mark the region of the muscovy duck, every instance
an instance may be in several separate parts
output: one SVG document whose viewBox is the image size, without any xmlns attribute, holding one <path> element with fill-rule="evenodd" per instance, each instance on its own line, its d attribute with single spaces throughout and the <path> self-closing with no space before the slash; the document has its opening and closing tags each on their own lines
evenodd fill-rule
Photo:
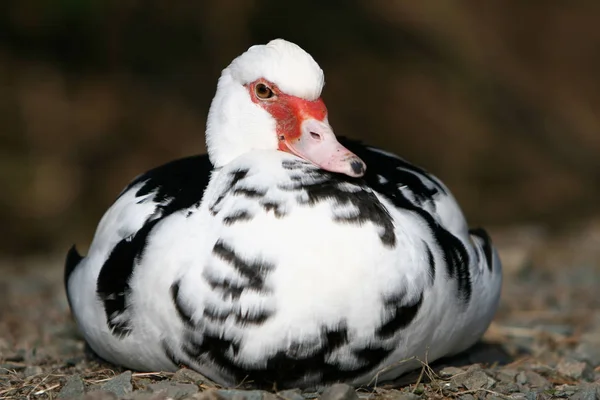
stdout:
<svg viewBox="0 0 600 400">
<path fill-rule="evenodd" d="M 395 155 L 333 134 L 321 95 L 325 76 L 315 60 L 297 45 L 280 39 L 250 48 L 223 70 L 209 113 L 206 132 L 208 155 L 192 156 L 158 167 L 134 179 L 102 217 L 86 258 L 72 248 L 66 258 L 65 282 L 70 306 L 84 338 L 100 357 L 128 368 L 147 371 L 173 371 L 183 364 L 228 387 L 244 381 L 264 386 L 318 388 L 337 381 L 358 385 L 392 379 L 421 365 L 410 357 L 431 361 L 463 351 L 480 339 L 490 323 L 498 305 L 502 276 L 499 258 L 484 229 L 469 230 L 462 212 L 448 189 L 435 177 Z"/>
</svg>

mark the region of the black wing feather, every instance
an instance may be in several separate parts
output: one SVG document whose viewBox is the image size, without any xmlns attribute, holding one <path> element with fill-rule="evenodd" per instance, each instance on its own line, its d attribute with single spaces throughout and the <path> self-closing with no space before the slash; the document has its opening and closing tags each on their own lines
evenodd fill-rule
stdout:
<svg viewBox="0 0 600 400">
<path fill-rule="evenodd" d="M 75 245 L 73 245 L 68 252 L 66 258 L 65 262 L 64 279 L 65 290 L 67 294 L 67 298 L 70 306 L 70 299 L 68 293 L 68 282 L 71 275 L 83 258 L 78 252 Z"/>
<path fill-rule="evenodd" d="M 448 276 L 457 280 L 459 295 L 466 304 L 471 299 L 472 287 L 469 266 L 470 262 L 468 253 L 464 243 L 441 224 L 426 210 L 420 205 L 429 201 L 435 207 L 434 197 L 447 195 L 447 190 L 436 179 L 424 170 L 402 159 L 382 154 L 371 150 L 360 142 L 345 138 L 339 138 L 341 143 L 365 162 L 367 166 L 367 170 L 363 178 L 372 189 L 386 197 L 398 208 L 412 212 L 421 218 L 429 227 L 436 242 L 443 254 Z M 410 201 L 399 189 L 400 185 L 406 187 L 414 194 L 416 201 Z M 377 175 L 383 176 L 388 182 L 381 183 Z M 424 182 L 432 183 L 427 186 Z"/>
<path fill-rule="evenodd" d="M 177 160 L 151 170 L 132 181 L 121 195 L 131 189 L 136 185 L 142 183 L 135 196 L 140 198 L 153 193 L 151 200 L 156 204 L 155 212 L 150 215 L 144 225 L 133 235 L 120 241 L 114 248 L 105 262 L 98 277 L 96 293 L 103 302 L 107 319 L 112 332 L 119 337 L 124 337 L 128 335 L 131 329 L 127 320 L 123 318 L 127 305 L 126 299 L 130 292 L 129 283 L 136 261 L 142 257 L 151 233 L 159 221 L 178 211 L 191 208 L 200 204 L 205 190 L 208 184 L 213 167 L 207 155 L 198 155 Z"/>
</svg>

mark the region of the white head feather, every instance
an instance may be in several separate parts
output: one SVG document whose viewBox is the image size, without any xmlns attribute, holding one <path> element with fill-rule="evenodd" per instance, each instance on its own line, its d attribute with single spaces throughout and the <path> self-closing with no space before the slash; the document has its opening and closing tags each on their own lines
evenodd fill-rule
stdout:
<svg viewBox="0 0 600 400">
<path fill-rule="evenodd" d="M 270 114 L 252 101 L 244 85 L 263 78 L 275 84 L 284 93 L 308 100 L 315 100 L 320 96 L 324 83 L 323 71 L 311 56 L 296 44 L 277 38 L 265 45 L 254 45 L 238 57 L 226 68 L 222 72 L 208 116 L 206 134 L 207 148 L 211 161 L 216 168 L 222 166 L 250 150 L 278 149 L 276 122 Z"/>
</svg>

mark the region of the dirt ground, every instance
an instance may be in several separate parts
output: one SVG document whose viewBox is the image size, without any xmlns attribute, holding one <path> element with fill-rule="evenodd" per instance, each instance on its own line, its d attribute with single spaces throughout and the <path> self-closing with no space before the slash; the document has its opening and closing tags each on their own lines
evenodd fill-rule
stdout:
<svg viewBox="0 0 600 400">
<path fill-rule="evenodd" d="M 495 320 L 481 343 L 460 357 L 435 363 L 400 379 L 395 385 L 381 385 L 356 391 L 360 398 L 377 397 L 388 399 L 447 398 L 475 399 L 480 398 L 547 399 L 551 398 L 600 399 L 600 221 L 590 221 L 559 232 L 539 227 L 521 227 L 493 230 L 492 235 L 500 250 L 505 276 L 501 304 Z M 212 391 L 210 383 L 190 371 L 182 370 L 175 374 L 158 373 L 152 374 L 131 373 L 102 362 L 87 352 L 70 314 L 64 293 L 62 278 L 62 254 L 52 258 L 40 258 L 3 261 L 0 280 L 0 399 L 35 399 L 81 397 L 114 399 L 119 398 L 208 398 L 215 393 L 222 398 L 275 398 L 266 392 Z M 352 399 L 355 392 L 322 394 L 322 398 Z M 298 392 L 279 393 L 279 398 L 298 398 Z M 304 393 L 304 397 L 315 397 L 319 394 Z"/>
</svg>

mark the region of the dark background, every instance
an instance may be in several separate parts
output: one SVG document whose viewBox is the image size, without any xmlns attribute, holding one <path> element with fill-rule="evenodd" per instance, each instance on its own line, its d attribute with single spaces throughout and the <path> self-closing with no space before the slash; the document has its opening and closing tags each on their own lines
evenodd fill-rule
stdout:
<svg viewBox="0 0 600 400">
<path fill-rule="evenodd" d="M 520 0 L 453 2 L 427 1 L 222 0 L 208 1 L 2 0 L 0 8 L 0 255 L 7 257 L 63 252 L 75 241 L 85 252 L 100 217 L 128 181 L 143 171 L 177 157 L 203 152 L 205 116 L 221 69 L 251 45 L 280 37 L 297 43 L 315 57 L 327 75 L 324 96 L 335 133 L 364 140 L 397 153 L 435 173 L 451 187 L 473 225 L 500 226 L 532 223 L 557 228 L 594 217 L 600 210 L 600 1 L 526 1 Z"/>
</svg>

